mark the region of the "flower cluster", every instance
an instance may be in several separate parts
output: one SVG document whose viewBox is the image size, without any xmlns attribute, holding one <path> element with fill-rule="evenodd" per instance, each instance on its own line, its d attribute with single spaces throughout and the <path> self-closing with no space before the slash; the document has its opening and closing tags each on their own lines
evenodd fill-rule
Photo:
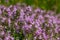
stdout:
<svg viewBox="0 0 60 40">
<path fill-rule="evenodd" d="M 2 5 L 0 5 L 0 40 L 60 40 L 60 14 L 57 15 L 57 14 L 54 13 L 56 12 L 43 10 L 39 8 L 36 8 L 36 9 L 30 6 L 28 6 L 24 4 L 25 5 L 10 5 L 9 7 Z M 16 35 L 17 35 L 17 36 L 16 37 Z M 21 37 L 21 35 L 22 35 L 22 36 Z M 23 37 L 23 38 L 22 39 L 22 37 Z"/>
</svg>

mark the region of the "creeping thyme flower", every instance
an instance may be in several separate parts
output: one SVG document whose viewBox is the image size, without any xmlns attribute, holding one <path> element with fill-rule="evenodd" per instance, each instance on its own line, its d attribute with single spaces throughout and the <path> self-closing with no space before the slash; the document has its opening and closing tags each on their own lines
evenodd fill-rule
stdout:
<svg viewBox="0 0 60 40">
<path fill-rule="evenodd" d="M 20 3 L 20 5 L 18 4 L 14 5 L 11 5 L 8 7 L 1 5 L 0 6 L 0 40 L 60 40 L 60 14 L 56 14 L 54 13 L 56 12 L 43 10 L 39 8 L 34 9 L 32 6 L 28 6 L 24 4 L 21 5 Z M 5 0 L 7 1 L 9 0 Z"/>
</svg>

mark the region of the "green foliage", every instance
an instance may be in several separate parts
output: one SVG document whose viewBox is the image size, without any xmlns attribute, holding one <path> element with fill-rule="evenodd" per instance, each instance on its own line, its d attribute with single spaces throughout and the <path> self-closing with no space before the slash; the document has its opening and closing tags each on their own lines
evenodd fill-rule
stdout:
<svg viewBox="0 0 60 40">
<path fill-rule="evenodd" d="M 14 34 L 13 32 L 14 40 L 23 40 L 24 38 L 24 36 L 22 31 L 21 29 L 19 33 L 16 32 Z"/>
<path fill-rule="evenodd" d="M 6 0 L 1 0 L 1 4 L 8 5 L 15 4 L 19 2 L 22 3 L 26 3 L 28 5 L 35 5 L 36 7 L 40 7 L 40 8 L 48 10 L 55 10 L 55 7 L 53 6 L 57 6 L 58 7 L 58 12 L 59 10 L 60 4 L 59 6 L 60 2 L 59 0 L 9 0 L 9 2 L 4 1 Z M 57 5 L 56 4 L 57 2 Z"/>
</svg>

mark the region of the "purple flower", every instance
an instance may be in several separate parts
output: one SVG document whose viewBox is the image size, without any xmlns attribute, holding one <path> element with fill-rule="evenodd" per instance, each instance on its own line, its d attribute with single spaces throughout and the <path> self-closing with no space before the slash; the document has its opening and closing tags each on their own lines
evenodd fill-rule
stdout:
<svg viewBox="0 0 60 40">
<path fill-rule="evenodd" d="M 23 28 L 23 30 L 29 31 L 31 28 L 31 26 L 25 25 L 21 28 Z"/>
<path fill-rule="evenodd" d="M 9 19 L 8 17 L 8 24 L 10 28 L 11 21 L 10 17 Z"/>
<path fill-rule="evenodd" d="M 44 40 L 47 40 L 48 38 L 48 37 L 45 33 L 45 31 L 43 34 Z"/>
<path fill-rule="evenodd" d="M 7 36 L 3 39 L 6 40 L 14 40 L 14 38 L 10 36 Z"/>
<path fill-rule="evenodd" d="M 4 17 L 3 16 L 1 22 L 5 22 L 6 18 Z"/>
<path fill-rule="evenodd" d="M 38 8 L 34 10 L 36 11 L 34 12 L 38 12 L 42 11 Z"/>
<path fill-rule="evenodd" d="M 16 12 L 17 10 L 16 6 L 13 7 L 13 12 Z"/>
<path fill-rule="evenodd" d="M 0 10 L 0 16 L 2 13 L 1 8 Z"/>
<path fill-rule="evenodd" d="M 21 9 L 20 13 L 20 17 L 21 15 L 23 17 L 25 14 L 23 10 L 24 9 Z"/>
<path fill-rule="evenodd" d="M 50 15 L 54 15 L 54 12 L 52 11 L 48 11 L 47 14 Z"/>
<path fill-rule="evenodd" d="M 32 7 L 30 6 L 26 7 L 27 10 L 32 11 Z"/>
<path fill-rule="evenodd" d="M 36 36 L 41 35 L 42 31 L 42 30 L 39 26 L 35 33 Z"/>
<path fill-rule="evenodd" d="M 11 11 L 10 8 L 6 8 L 6 11 L 9 12 Z"/>
<path fill-rule="evenodd" d="M 8 12 L 8 16 L 12 17 L 10 16 L 12 16 L 12 12 Z"/>
</svg>

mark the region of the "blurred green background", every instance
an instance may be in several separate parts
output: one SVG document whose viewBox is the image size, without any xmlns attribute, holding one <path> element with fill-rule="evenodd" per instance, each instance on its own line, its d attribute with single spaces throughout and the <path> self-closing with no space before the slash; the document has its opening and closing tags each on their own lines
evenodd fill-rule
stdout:
<svg viewBox="0 0 60 40">
<path fill-rule="evenodd" d="M 60 13 L 60 0 L 0 0 L 0 5 L 3 4 L 4 5 L 8 5 L 6 6 L 13 4 L 13 5 L 17 3 L 26 3 L 27 5 L 31 5 L 36 7 L 40 7 L 42 9 L 55 11 L 56 13 Z"/>
</svg>

